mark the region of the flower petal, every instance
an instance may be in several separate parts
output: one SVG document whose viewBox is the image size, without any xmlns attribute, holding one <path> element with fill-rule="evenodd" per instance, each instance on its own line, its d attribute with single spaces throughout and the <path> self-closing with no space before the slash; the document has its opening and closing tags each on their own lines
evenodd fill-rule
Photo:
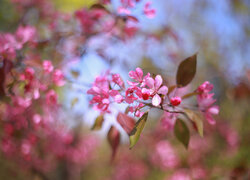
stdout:
<svg viewBox="0 0 250 180">
<path fill-rule="evenodd" d="M 155 78 L 155 82 L 154 83 L 155 89 L 159 89 L 159 88 L 162 84 L 163 81 L 161 76 L 159 75 L 158 74 Z"/>
<path fill-rule="evenodd" d="M 154 88 L 154 79 L 150 77 L 149 76 L 146 80 L 146 84 L 150 89 Z"/>
<path fill-rule="evenodd" d="M 157 94 L 155 94 L 152 100 L 152 104 L 155 106 L 158 106 L 161 102 L 161 97 Z"/>
<path fill-rule="evenodd" d="M 142 79 L 143 75 L 143 72 L 141 68 L 137 67 L 136 70 L 137 76 L 138 74 L 138 79 Z"/>
<path fill-rule="evenodd" d="M 166 95 L 168 92 L 168 87 L 166 86 L 162 86 L 158 91 L 159 95 L 160 94 Z"/>
<path fill-rule="evenodd" d="M 206 113 L 205 116 L 205 117 L 209 124 L 214 125 L 216 124 L 216 122 L 210 113 Z"/>
<path fill-rule="evenodd" d="M 217 105 L 210 107 L 208 110 L 209 113 L 216 115 L 219 113 L 219 106 L 215 106 Z"/>
</svg>

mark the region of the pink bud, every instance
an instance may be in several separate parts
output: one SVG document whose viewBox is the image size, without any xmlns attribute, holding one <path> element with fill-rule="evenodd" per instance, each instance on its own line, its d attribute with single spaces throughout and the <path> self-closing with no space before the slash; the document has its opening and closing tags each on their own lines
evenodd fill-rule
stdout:
<svg viewBox="0 0 250 180">
<path fill-rule="evenodd" d="M 182 102 L 181 97 L 176 96 L 176 97 L 171 98 L 171 100 L 170 100 L 172 105 L 174 106 L 178 106 L 181 102 L 181 100 Z"/>
</svg>

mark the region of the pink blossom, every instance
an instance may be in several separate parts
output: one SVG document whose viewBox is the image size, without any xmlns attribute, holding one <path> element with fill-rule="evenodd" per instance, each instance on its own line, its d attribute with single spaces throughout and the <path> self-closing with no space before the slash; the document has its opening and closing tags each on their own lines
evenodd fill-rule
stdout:
<svg viewBox="0 0 250 180">
<path fill-rule="evenodd" d="M 134 113 L 135 116 L 138 117 L 140 117 L 145 113 L 139 110 L 145 105 L 142 103 L 140 103 L 134 106 L 130 106 L 129 108 L 129 112 Z"/>
<path fill-rule="evenodd" d="M 177 117 L 177 114 L 175 113 L 164 112 L 163 117 L 162 115 L 161 121 L 162 127 L 168 131 L 172 131 L 174 127 Z"/>
<path fill-rule="evenodd" d="M 144 161 L 137 159 L 139 158 L 132 157 L 128 155 L 124 155 L 124 152 L 122 157 L 120 161 L 116 164 L 114 171 L 114 174 L 111 179 L 110 177 L 109 179 L 116 180 L 141 180 L 146 179 L 147 175 L 149 172 L 148 166 L 146 165 Z"/>
<path fill-rule="evenodd" d="M 129 72 L 129 76 L 130 78 L 135 80 L 139 82 L 140 83 L 142 83 L 143 77 L 143 73 L 142 69 L 138 67 L 138 69 L 137 67 L 135 71 L 131 71 Z"/>
<path fill-rule="evenodd" d="M 156 10 L 155 9 L 151 9 L 150 7 L 152 3 L 153 2 L 147 2 L 144 7 L 144 10 L 143 11 L 145 15 L 149 18 L 154 18 L 156 13 Z"/>
<path fill-rule="evenodd" d="M 15 58 L 16 56 L 16 50 L 18 50 L 22 48 L 22 45 L 16 41 L 15 37 L 11 34 L 9 33 L 5 33 L 7 34 L 0 34 L 0 55 L 1 55 L 6 58 L 10 60 Z"/>
<path fill-rule="evenodd" d="M 175 96 L 177 97 L 172 97 L 170 100 L 171 104 L 174 106 L 178 106 L 181 102 L 182 101 L 181 97 Z"/>
<path fill-rule="evenodd" d="M 159 95 L 159 94 L 166 95 L 168 91 L 168 90 L 167 86 L 162 86 L 163 81 L 161 76 L 159 75 L 157 75 L 154 79 L 150 77 L 149 76 L 146 80 L 146 84 L 150 89 L 150 93 L 153 98 L 152 99 L 152 104 L 155 106 L 161 105 L 160 104 L 162 100 L 160 96 Z"/>
<path fill-rule="evenodd" d="M 55 69 L 54 73 L 53 74 L 53 82 L 58 86 L 63 86 L 65 83 L 64 76 L 62 71 L 58 69 Z"/>
<path fill-rule="evenodd" d="M 129 9 L 123 7 L 119 7 L 117 11 L 119 14 L 124 14 L 128 15 L 132 13 L 131 12 Z"/>
<path fill-rule="evenodd" d="M 120 91 L 114 90 L 110 90 L 109 93 L 112 97 L 114 97 L 115 102 L 120 103 L 123 101 L 123 96 L 120 96 L 122 95 L 118 92 Z"/>
<path fill-rule="evenodd" d="M 94 96 L 90 102 L 90 104 L 97 104 L 95 107 L 96 109 L 101 111 L 104 112 L 109 112 L 108 109 L 110 102 L 109 98 L 110 94 L 111 92 L 111 94 L 116 100 L 118 102 L 122 101 L 122 100 L 119 95 L 119 92 L 117 91 L 109 91 L 109 80 L 107 75 L 109 75 L 109 73 L 108 73 L 103 76 L 100 76 L 96 77 L 95 81 L 92 87 L 87 92 L 87 94 L 90 94 Z"/>
<path fill-rule="evenodd" d="M 33 94 L 33 98 L 35 99 L 39 99 L 40 98 L 40 94 L 39 89 L 34 89 Z"/>
<path fill-rule="evenodd" d="M 213 84 L 209 83 L 211 82 L 205 81 L 204 83 L 197 88 L 197 91 L 201 94 L 209 93 L 209 92 L 213 90 Z"/>
<path fill-rule="evenodd" d="M 56 105 L 57 103 L 57 97 L 58 99 L 56 92 L 54 90 L 50 90 L 50 91 L 46 93 L 46 103 L 49 105 Z"/>
<path fill-rule="evenodd" d="M 90 102 L 90 104 L 96 104 L 98 105 L 94 107 L 98 110 L 101 110 L 103 112 L 109 112 L 108 109 L 110 102 L 108 94 L 106 97 L 104 96 L 97 95 L 99 96 L 94 96 L 93 98 Z"/>
<path fill-rule="evenodd" d="M 16 32 L 16 37 L 19 42 L 23 44 L 28 42 L 30 41 L 34 41 L 36 33 L 36 29 L 33 27 L 29 26 L 23 27 L 25 26 L 19 26 Z"/>
<path fill-rule="evenodd" d="M 13 125 L 12 125 L 8 123 L 9 124 L 5 124 L 4 127 L 4 133 L 10 136 L 13 134 L 14 130 Z"/>
<path fill-rule="evenodd" d="M 43 70 L 47 73 L 48 73 L 52 72 L 54 68 L 51 61 L 49 60 L 45 60 L 43 63 Z"/>
<path fill-rule="evenodd" d="M 39 114 L 35 114 L 33 117 L 33 121 L 35 124 L 39 124 L 40 123 L 42 118 Z"/>
<path fill-rule="evenodd" d="M 142 97 L 141 89 L 140 88 L 136 86 L 131 86 L 133 87 L 129 87 L 126 91 L 126 94 L 125 101 L 130 104 L 132 103 L 139 98 L 143 98 Z"/>
<path fill-rule="evenodd" d="M 21 80 L 26 80 L 30 82 L 34 79 L 34 74 L 35 72 L 33 68 L 29 67 L 28 66 L 25 70 L 24 74 L 23 74 L 19 77 L 21 77 Z"/>
<path fill-rule="evenodd" d="M 177 171 L 169 178 L 167 179 L 171 180 L 191 180 L 191 178 L 189 174 L 186 170 L 182 169 L 181 169 Z"/>
<path fill-rule="evenodd" d="M 213 86 L 210 82 L 206 81 L 204 83 L 197 88 L 198 95 L 197 96 L 197 100 L 200 111 L 202 112 L 209 123 L 213 125 L 216 123 L 213 117 L 213 115 L 217 115 L 219 112 L 219 107 L 215 105 L 213 105 L 216 101 L 217 100 L 213 99 L 214 94 L 209 92 L 212 91 L 213 87 Z"/>
<path fill-rule="evenodd" d="M 21 147 L 21 151 L 24 155 L 28 155 L 29 154 L 31 150 L 31 145 L 27 142 L 23 142 L 25 143 L 22 143 Z"/>
<path fill-rule="evenodd" d="M 94 30 L 95 21 L 99 18 L 100 18 L 103 13 L 101 15 L 100 12 L 101 11 L 97 10 L 88 11 L 85 9 L 81 9 L 83 10 L 79 10 L 75 12 L 75 14 L 76 18 L 80 21 L 82 28 L 83 32 L 90 33 Z M 104 12 L 103 10 L 102 12 Z M 99 13 L 96 13 L 97 12 Z"/>
<path fill-rule="evenodd" d="M 150 78 L 150 73 L 148 73 L 144 78 L 143 76 L 143 72 L 141 68 L 137 67 L 135 71 L 131 71 L 129 72 L 129 76 L 130 78 L 135 80 L 136 82 L 127 81 L 130 86 L 138 86 L 136 85 L 141 84 L 141 87 L 144 87 L 145 85 L 145 81 L 149 76 Z"/>
<path fill-rule="evenodd" d="M 118 74 L 113 74 L 112 76 L 112 80 L 116 85 L 117 83 L 120 87 L 124 88 L 125 87 L 124 84 L 123 80 L 122 80 L 120 75 Z"/>
<path fill-rule="evenodd" d="M 207 176 L 208 175 L 206 171 L 203 167 L 197 166 L 195 167 L 193 167 L 191 171 L 192 177 L 195 179 L 205 179 Z"/>
<path fill-rule="evenodd" d="M 25 108 L 29 107 L 32 103 L 31 98 L 27 97 L 26 98 L 20 97 L 14 97 L 16 98 L 12 101 L 16 103 L 14 104 L 16 104 L 21 107 Z"/>
<path fill-rule="evenodd" d="M 155 147 L 155 150 L 152 156 L 152 162 L 158 166 L 162 169 L 165 170 L 165 169 L 174 168 L 179 164 L 179 159 L 174 149 L 168 141 L 161 141 L 157 143 Z"/>
<path fill-rule="evenodd" d="M 136 5 L 135 4 L 134 0 L 121 0 L 121 2 L 122 6 L 132 8 Z"/>
<path fill-rule="evenodd" d="M 212 115 L 218 115 L 219 113 L 219 106 L 215 105 L 213 106 L 212 106 L 207 109 L 206 109 L 205 113 L 205 117 L 208 122 L 213 125 L 216 123 L 216 122 L 213 117 Z"/>
</svg>

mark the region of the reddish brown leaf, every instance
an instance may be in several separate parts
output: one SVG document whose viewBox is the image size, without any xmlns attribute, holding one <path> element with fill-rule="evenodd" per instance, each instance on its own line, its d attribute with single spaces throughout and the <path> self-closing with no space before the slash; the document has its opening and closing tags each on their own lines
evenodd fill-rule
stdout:
<svg viewBox="0 0 250 180">
<path fill-rule="evenodd" d="M 112 125 L 107 135 L 108 141 L 112 149 L 112 160 L 114 159 L 118 148 L 120 143 L 120 134 L 118 130 L 113 126 Z"/>
<path fill-rule="evenodd" d="M 123 113 L 119 112 L 119 114 L 117 116 L 117 120 L 118 122 L 127 133 L 127 134 L 131 134 L 130 133 L 133 129 L 135 125 L 135 120 L 131 117 Z"/>
<path fill-rule="evenodd" d="M 187 85 L 191 82 L 195 75 L 196 71 L 197 58 L 197 54 L 196 54 L 192 56 L 187 58 L 181 62 L 178 68 L 177 74 L 176 77 L 176 82 L 178 87 L 183 87 Z"/>
</svg>

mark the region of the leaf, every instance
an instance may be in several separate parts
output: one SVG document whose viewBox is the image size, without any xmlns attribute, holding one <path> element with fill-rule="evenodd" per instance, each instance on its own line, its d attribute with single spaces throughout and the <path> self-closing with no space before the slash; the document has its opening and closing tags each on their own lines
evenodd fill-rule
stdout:
<svg viewBox="0 0 250 180">
<path fill-rule="evenodd" d="M 120 134 L 118 130 L 113 126 L 112 125 L 107 135 L 107 138 L 112 150 L 112 159 L 110 160 L 113 160 L 116 154 L 118 147 L 120 143 Z"/>
<path fill-rule="evenodd" d="M 130 149 L 134 147 L 135 143 L 136 144 L 140 137 L 140 135 L 144 127 L 148 117 L 148 112 L 147 112 L 145 113 L 144 113 L 142 117 L 136 122 L 135 126 L 131 132 L 129 133 L 130 145 Z"/>
<path fill-rule="evenodd" d="M 178 86 L 174 85 L 172 87 L 171 85 L 168 89 L 168 94 L 167 92 L 168 95 Z"/>
<path fill-rule="evenodd" d="M 176 82 L 178 87 L 183 87 L 187 85 L 191 82 L 194 77 L 196 72 L 197 58 L 197 54 L 196 54 L 192 56 L 187 58 L 181 62 L 178 68 L 176 78 Z"/>
<path fill-rule="evenodd" d="M 131 117 L 123 113 L 119 112 L 117 116 L 117 120 L 118 122 L 127 133 L 128 134 L 131 132 L 135 124 L 135 120 Z"/>
<path fill-rule="evenodd" d="M 188 148 L 189 141 L 190 139 L 190 135 L 189 130 L 185 123 L 180 119 L 177 119 L 174 129 L 174 133 L 178 140 L 187 148 Z"/>
<path fill-rule="evenodd" d="M 102 4 L 96 3 L 92 5 L 91 4 L 90 9 L 102 9 L 106 10 L 106 9 Z"/>
<path fill-rule="evenodd" d="M 126 15 L 127 19 L 135 22 L 138 23 L 139 21 L 135 16 L 127 15 L 127 17 Z"/>
<path fill-rule="evenodd" d="M 129 112 L 130 106 L 128 106 L 125 110 L 125 112 L 123 113 L 128 114 Z"/>
<path fill-rule="evenodd" d="M 108 13 L 110 13 L 102 4 L 96 3 L 97 4 L 93 4 L 90 8 L 90 10 L 102 10 Z"/>
<path fill-rule="evenodd" d="M 194 124 L 195 128 L 198 132 L 201 137 L 203 137 L 203 122 L 202 118 L 200 114 L 188 109 L 185 109 L 185 111 L 187 115 Z"/>
<path fill-rule="evenodd" d="M 71 70 L 71 75 L 76 79 L 79 77 L 80 73 L 79 71 L 75 70 Z"/>
<path fill-rule="evenodd" d="M 80 100 L 76 97 L 72 99 L 71 102 L 71 108 L 73 108 L 79 101 Z"/>
<path fill-rule="evenodd" d="M 103 115 L 99 115 L 96 119 L 94 124 L 91 129 L 92 130 L 100 130 L 102 127 L 104 120 L 104 119 Z"/>
<path fill-rule="evenodd" d="M 191 97 L 195 95 L 198 95 L 198 92 L 193 92 L 186 94 L 183 96 L 182 95 L 182 99 L 185 99 Z"/>
</svg>

